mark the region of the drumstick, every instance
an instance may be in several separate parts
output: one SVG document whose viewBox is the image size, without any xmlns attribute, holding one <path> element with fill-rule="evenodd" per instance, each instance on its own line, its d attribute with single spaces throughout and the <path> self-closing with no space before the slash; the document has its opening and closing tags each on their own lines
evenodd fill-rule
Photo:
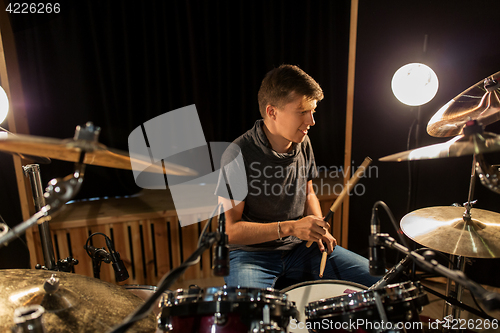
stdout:
<svg viewBox="0 0 500 333">
<path fill-rule="evenodd" d="M 323 220 L 327 222 L 333 214 L 340 206 L 345 196 L 349 194 L 351 190 L 359 180 L 362 175 L 368 166 L 372 161 L 371 157 L 366 157 L 364 161 L 356 171 L 353 176 L 348 182 L 334 202 L 330 208 L 329 212 L 327 214 Z M 306 245 L 308 248 L 312 245 L 313 241 L 308 241 Z"/>
<path fill-rule="evenodd" d="M 323 277 L 323 273 L 326 265 L 327 255 L 326 249 L 322 254 L 322 258 L 320 266 L 320 270 L 319 277 L 321 278 Z"/>
</svg>

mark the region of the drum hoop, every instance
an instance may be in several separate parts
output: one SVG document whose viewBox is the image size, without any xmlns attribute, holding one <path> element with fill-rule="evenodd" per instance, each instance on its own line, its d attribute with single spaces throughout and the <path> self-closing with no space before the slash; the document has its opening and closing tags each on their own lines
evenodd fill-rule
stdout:
<svg viewBox="0 0 500 333">
<path fill-rule="evenodd" d="M 281 290 L 281 292 L 286 293 L 294 289 L 305 286 L 319 284 L 335 284 L 348 285 L 362 289 L 366 290 L 369 288 L 368 287 L 354 282 L 341 280 L 310 280 L 312 281 L 307 281 L 295 284 L 285 288 Z"/>
<path fill-rule="evenodd" d="M 128 290 L 128 289 L 143 290 L 147 290 L 156 291 L 157 287 L 152 285 L 147 285 L 131 284 L 130 284 L 123 285 L 124 288 Z"/>
</svg>

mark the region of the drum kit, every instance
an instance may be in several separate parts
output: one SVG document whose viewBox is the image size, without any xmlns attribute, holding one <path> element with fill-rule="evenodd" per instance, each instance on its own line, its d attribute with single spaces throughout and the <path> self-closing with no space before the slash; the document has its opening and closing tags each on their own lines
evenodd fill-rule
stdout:
<svg viewBox="0 0 500 333">
<path fill-rule="evenodd" d="M 33 270 L 21 269 L 0 269 L 0 327 L 1 331 L 27 332 L 123 332 L 129 328 L 133 332 L 200 332 L 205 333 L 250 332 L 424 332 L 418 315 L 429 301 L 419 281 L 409 281 L 392 284 L 382 283 L 372 288 L 344 281 L 324 280 L 297 284 L 282 290 L 223 286 L 204 288 L 194 286 L 174 291 L 165 290 L 164 278 L 158 287 L 144 286 L 120 286 L 92 278 L 64 272 L 60 263 L 54 264 L 46 261 L 46 269 Z M 431 207 L 417 210 L 404 216 L 400 224 L 403 233 L 417 243 L 434 250 L 458 257 L 485 258 L 500 258 L 500 214 L 473 208 L 473 191 L 476 171 L 483 185 L 499 194 L 500 169 L 487 163 L 482 154 L 500 151 L 500 136 L 482 131 L 484 127 L 500 119 L 500 71 L 478 83 L 453 99 L 434 115 L 427 126 L 428 134 L 439 137 L 456 136 L 448 142 L 407 151 L 384 157 L 380 161 L 410 161 L 469 155 L 473 155 L 473 164 L 468 201 L 463 207 Z M 90 123 L 84 128 L 78 128 L 74 139 L 61 140 L 11 134 L 0 135 L 0 151 L 21 155 L 58 159 L 75 163 L 75 173 L 61 180 L 51 182 L 37 208 L 39 213 L 10 231 L 0 228 L 0 247 L 47 216 L 74 196 L 83 180 L 85 164 L 125 169 L 131 169 L 131 158 L 127 153 L 110 149 L 97 142 L 98 130 Z M 498 294 L 485 294 L 479 285 L 466 279 L 462 272 L 463 266 L 458 269 L 448 269 L 398 244 L 385 234 L 379 234 L 379 241 L 387 246 L 401 251 L 424 266 L 428 267 L 480 294 L 480 299 L 492 301 L 489 308 L 500 309 Z M 192 176 L 194 172 L 187 168 L 169 163 L 155 164 L 146 158 L 138 157 L 135 163 L 143 163 L 148 172 Z M 153 312 L 126 329 L 113 330 L 145 303 L 150 304 Z M 401 272 L 399 267 L 385 275 Z M 47 249 L 43 256 L 51 256 Z"/>
</svg>

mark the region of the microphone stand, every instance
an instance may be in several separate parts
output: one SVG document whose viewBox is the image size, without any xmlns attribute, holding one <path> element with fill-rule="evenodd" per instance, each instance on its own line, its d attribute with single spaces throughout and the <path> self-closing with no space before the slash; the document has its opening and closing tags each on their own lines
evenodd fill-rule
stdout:
<svg viewBox="0 0 500 333">
<path fill-rule="evenodd" d="M 423 256 L 414 251 L 411 251 L 406 247 L 396 242 L 394 238 L 390 237 L 389 234 L 383 233 L 378 233 L 374 235 L 373 240 L 376 244 L 400 251 L 408 256 L 413 260 L 422 268 L 428 271 L 442 275 L 452 280 L 468 289 L 482 302 L 486 309 L 490 311 L 493 310 L 500 309 L 500 294 L 493 292 L 487 290 L 477 283 L 467 278 L 463 272 L 459 270 L 452 270 L 440 264 L 434 259 L 428 260 Z"/>
</svg>

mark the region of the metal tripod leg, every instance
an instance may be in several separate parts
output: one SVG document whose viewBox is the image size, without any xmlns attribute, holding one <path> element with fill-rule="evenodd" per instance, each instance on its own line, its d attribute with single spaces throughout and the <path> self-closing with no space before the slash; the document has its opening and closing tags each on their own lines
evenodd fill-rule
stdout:
<svg viewBox="0 0 500 333">
<path fill-rule="evenodd" d="M 45 205 L 40 174 L 40 169 L 38 164 L 32 164 L 23 166 L 25 176 L 29 178 L 34 201 L 35 209 L 36 211 L 40 211 Z M 57 267 L 55 259 L 54 250 L 49 225 L 49 221 L 44 221 L 38 225 L 44 259 L 45 268 L 49 270 L 55 270 Z"/>
<path fill-rule="evenodd" d="M 463 286 L 455 282 L 450 279 L 447 279 L 446 291 L 446 295 L 460 302 L 462 301 L 463 291 Z M 448 302 L 446 302 L 443 311 L 443 318 L 447 317 L 451 319 L 460 319 L 462 309 L 458 306 L 454 306 Z M 449 265 L 449 269 L 455 269 L 456 266 L 460 271 L 464 272 L 465 268 L 466 258 L 462 256 L 458 256 L 450 255 L 450 260 L 452 261 Z"/>
</svg>

